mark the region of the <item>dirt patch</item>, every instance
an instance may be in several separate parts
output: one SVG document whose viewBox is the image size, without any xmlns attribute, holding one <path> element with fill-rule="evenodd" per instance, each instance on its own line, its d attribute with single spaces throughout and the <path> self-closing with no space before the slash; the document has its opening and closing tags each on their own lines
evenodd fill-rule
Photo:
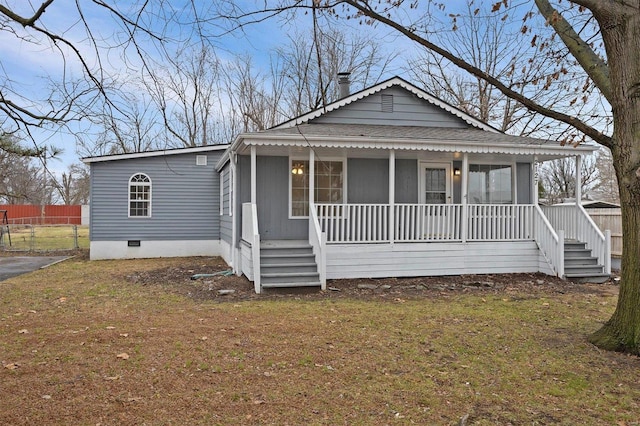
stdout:
<svg viewBox="0 0 640 426">
<path fill-rule="evenodd" d="M 184 258 L 180 266 L 171 266 L 126 274 L 122 277 L 127 281 L 135 284 L 161 286 L 168 291 L 187 296 L 196 300 L 216 300 L 222 302 L 259 299 L 290 298 L 318 299 L 331 298 L 387 299 L 391 300 L 442 297 L 447 297 L 466 293 L 492 295 L 510 295 L 517 298 L 526 295 L 534 296 L 573 293 L 589 293 L 604 295 L 617 294 L 618 286 L 610 282 L 603 284 L 578 284 L 540 273 L 494 274 L 482 275 L 466 275 L 431 277 L 328 280 L 327 289 L 323 291 L 318 288 L 266 289 L 262 294 L 256 294 L 252 283 L 243 276 L 239 277 L 232 274 L 228 266 L 219 258 Z M 206 276 L 192 279 L 199 274 L 211 274 L 214 276 Z"/>
</svg>

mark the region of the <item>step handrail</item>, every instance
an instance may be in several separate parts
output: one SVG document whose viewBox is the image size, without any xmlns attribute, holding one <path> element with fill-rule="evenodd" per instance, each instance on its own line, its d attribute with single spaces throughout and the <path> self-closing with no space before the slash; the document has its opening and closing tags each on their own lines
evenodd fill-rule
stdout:
<svg viewBox="0 0 640 426">
<path fill-rule="evenodd" d="M 312 203 L 309 207 L 310 214 L 309 215 L 309 242 L 312 246 L 317 267 L 322 290 L 326 290 L 326 240 L 327 242 L 326 232 L 322 232 L 318 216 L 316 204 Z"/>
<path fill-rule="evenodd" d="M 562 278 L 564 275 L 564 230 L 559 230 L 556 232 L 548 219 L 542 210 L 539 205 L 535 205 L 534 224 L 534 238 L 541 252 L 558 277 Z"/>
</svg>

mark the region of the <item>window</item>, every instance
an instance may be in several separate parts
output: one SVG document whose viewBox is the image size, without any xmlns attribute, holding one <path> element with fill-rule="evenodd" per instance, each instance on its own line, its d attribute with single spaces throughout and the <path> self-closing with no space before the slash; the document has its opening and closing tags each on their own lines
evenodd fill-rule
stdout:
<svg viewBox="0 0 640 426">
<path fill-rule="evenodd" d="M 471 164 L 469 167 L 469 176 L 468 187 L 469 203 L 474 204 L 510 204 L 513 202 L 512 189 L 512 165 L 475 165 Z"/>
<path fill-rule="evenodd" d="M 129 217 L 151 217 L 151 179 L 145 174 L 140 173 L 132 176 L 129 181 Z"/>
<path fill-rule="evenodd" d="M 314 198 L 315 202 L 322 203 L 343 203 L 344 183 L 343 175 L 344 167 L 343 161 L 315 161 L 315 168 L 314 185 L 315 191 Z M 291 217 L 304 217 L 308 216 L 309 200 L 309 161 L 294 161 L 292 162 L 291 175 Z"/>
</svg>

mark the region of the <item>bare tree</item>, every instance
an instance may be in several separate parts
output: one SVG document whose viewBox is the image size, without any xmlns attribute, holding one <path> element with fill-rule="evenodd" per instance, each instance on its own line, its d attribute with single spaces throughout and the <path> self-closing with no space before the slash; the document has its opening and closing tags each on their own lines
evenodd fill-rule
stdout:
<svg viewBox="0 0 640 426">
<path fill-rule="evenodd" d="M 576 163 L 571 159 L 565 158 L 547 162 L 542 165 L 540 173 L 546 200 L 550 203 L 559 203 L 575 197 L 576 189 Z M 580 182 L 582 194 L 588 194 L 595 186 L 598 182 L 599 178 L 597 163 L 597 159 L 593 157 L 585 157 L 581 163 L 580 178 Z"/>
<path fill-rule="evenodd" d="M 614 203 L 619 203 L 619 193 L 618 184 L 613 163 L 609 149 L 605 148 L 601 148 L 598 153 L 596 165 L 598 170 L 598 181 L 592 191 L 594 198 Z"/>
<path fill-rule="evenodd" d="M 231 6 L 232 2 L 219 2 L 223 8 L 221 15 L 230 20 L 231 30 L 244 27 L 252 22 L 297 10 L 322 11 L 330 18 L 356 20 L 363 24 L 382 26 L 432 52 L 473 76 L 483 80 L 526 108 L 555 122 L 571 126 L 564 142 L 577 143 L 590 139 L 610 149 L 619 185 L 623 227 L 622 277 L 618 302 L 614 314 L 604 326 L 590 337 L 590 341 L 602 348 L 640 354 L 640 256 L 640 195 L 640 89 L 640 9 L 637 4 L 615 0 L 573 0 L 567 1 L 535 0 L 535 6 L 503 0 L 492 4 L 492 13 L 500 13 L 504 16 L 518 14 L 522 20 L 522 33 L 528 35 L 530 44 L 544 50 L 555 59 L 555 66 L 528 85 L 531 91 L 523 93 L 498 74 L 480 68 L 439 43 L 429 31 L 430 16 L 435 13 L 448 13 L 446 4 L 434 1 L 408 2 L 357 0 L 321 0 L 307 4 L 292 0 L 280 0 L 279 6 L 240 13 Z M 577 100 L 569 108 L 547 103 L 544 98 L 538 100 L 532 95 L 545 90 L 566 73 L 571 73 Z M 611 107 L 613 129 L 603 126 L 603 115 L 587 116 L 572 108 L 577 102 L 595 102 Z M 542 21 L 547 26 L 531 25 L 535 30 L 529 33 L 529 24 Z"/>
<path fill-rule="evenodd" d="M 90 178 L 88 168 L 82 164 L 72 164 L 69 167 L 67 172 L 63 172 L 60 179 L 60 184 L 57 189 L 62 202 L 66 205 L 86 205 L 89 201 L 89 186 Z"/>
</svg>

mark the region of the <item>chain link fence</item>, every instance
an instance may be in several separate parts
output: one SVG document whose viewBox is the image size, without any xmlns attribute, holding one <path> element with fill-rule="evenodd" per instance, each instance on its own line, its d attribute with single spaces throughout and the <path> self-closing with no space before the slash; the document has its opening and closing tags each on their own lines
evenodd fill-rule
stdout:
<svg viewBox="0 0 640 426">
<path fill-rule="evenodd" d="M 0 229 L 0 250 L 11 251 L 48 251 L 69 250 L 89 248 L 89 231 L 87 226 L 75 225 L 3 225 Z"/>
</svg>

